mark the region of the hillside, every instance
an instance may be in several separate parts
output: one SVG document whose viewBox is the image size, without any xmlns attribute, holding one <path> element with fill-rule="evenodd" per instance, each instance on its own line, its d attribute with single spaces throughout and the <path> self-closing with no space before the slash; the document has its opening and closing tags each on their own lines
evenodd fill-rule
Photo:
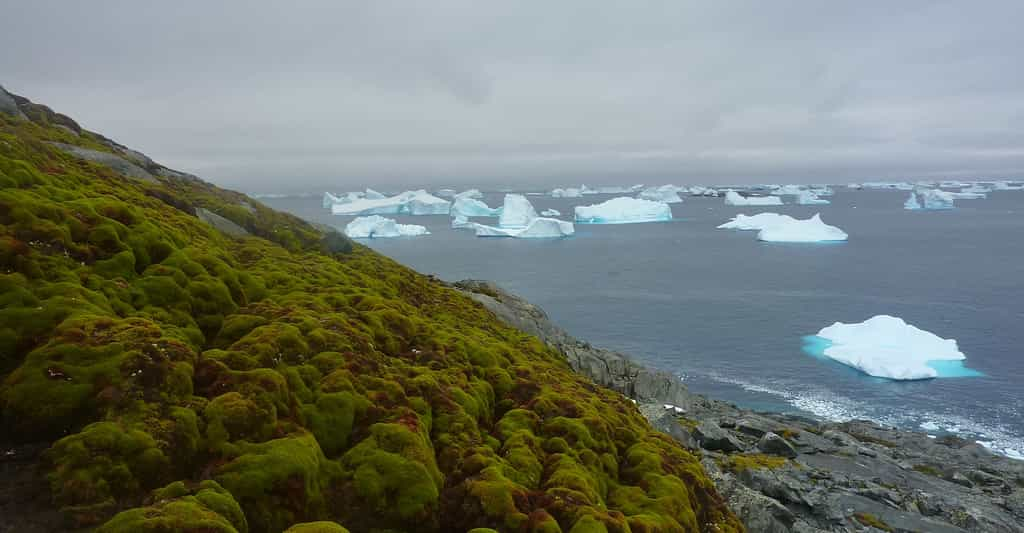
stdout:
<svg viewBox="0 0 1024 533">
<path fill-rule="evenodd" d="M 741 531 L 695 456 L 668 437 L 653 430 L 629 400 L 574 373 L 561 355 L 538 340 L 507 326 L 474 300 L 346 239 L 191 176 L 167 168 L 48 109 L 0 90 L 0 442 L 11 450 L 46 449 L 38 459 L 30 457 L 18 484 L 44 476 L 51 502 L 28 501 L 2 509 L 22 531 L 91 528 L 101 531 L 278 532 L 300 523 L 332 521 L 292 527 L 291 531 L 460 531 L 483 527 L 503 531 L 586 532 Z M 4 477 L 5 492 L 17 492 L 14 475 Z"/>
</svg>

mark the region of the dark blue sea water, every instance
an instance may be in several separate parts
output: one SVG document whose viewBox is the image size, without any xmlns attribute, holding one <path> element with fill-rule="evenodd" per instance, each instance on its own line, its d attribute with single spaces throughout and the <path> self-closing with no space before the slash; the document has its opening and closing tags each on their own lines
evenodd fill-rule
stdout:
<svg viewBox="0 0 1024 533">
<path fill-rule="evenodd" d="M 912 212 L 901 209 L 906 192 L 837 190 L 831 206 L 727 207 L 720 198 L 691 198 L 672 206 L 675 221 L 625 225 L 577 225 L 575 237 L 557 240 L 524 240 L 474 237 L 473 232 L 450 230 L 448 216 L 398 217 L 400 222 L 426 225 L 433 234 L 424 237 L 372 240 L 369 246 L 413 268 L 449 280 L 473 278 L 490 279 L 540 305 L 566 330 L 595 344 L 628 353 L 647 364 L 677 373 L 693 390 L 760 410 L 801 411 L 832 419 L 866 418 L 910 429 L 966 434 L 1012 456 L 1024 451 L 1024 192 L 993 192 L 984 200 L 961 200 L 953 211 Z M 955 338 L 968 358 L 965 364 L 984 376 L 899 382 L 869 377 L 845 366 L 803 352 L 801 339 L 836 321 L 859 322 L 878 314 L 891 314 L 945 338 Z M 774 244 L 755 241 L 755 233 L 714 229 L 737 213 L 753 214 L 770 210 L 804 218 L 820 211 L 825 222 L 842 227 L 851 238 L 842 244 Z M 343 227 L 352 217 L 332 217 L 317 196 L 267 199 L 266 203 L 315 221 Z M 529 196 L 538 211 L 554 207 L 570 218 L 573 205 L 596 203 L 610 196 L 563 199 Z M 486 194 L 489 205 L 501 205 L 501 193 Z"/>
</svg>

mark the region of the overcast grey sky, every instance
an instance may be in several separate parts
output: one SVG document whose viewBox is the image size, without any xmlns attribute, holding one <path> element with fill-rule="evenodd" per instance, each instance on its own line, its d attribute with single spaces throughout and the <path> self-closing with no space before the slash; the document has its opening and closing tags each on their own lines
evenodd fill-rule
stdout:
<svg viewBox="0 0 1024 533">
<path fill-rule="evenodd" d="M 814 1 L 525 1 L 207 2 L 0 0 L 0 83 L 170 165 L 227 186 L 254 192 L 408 184 L 505 185 L 632 183 L 808 182 L 900 177 L 1023 176 L 1024 167 L 1024 2 Z"/>
</svg>

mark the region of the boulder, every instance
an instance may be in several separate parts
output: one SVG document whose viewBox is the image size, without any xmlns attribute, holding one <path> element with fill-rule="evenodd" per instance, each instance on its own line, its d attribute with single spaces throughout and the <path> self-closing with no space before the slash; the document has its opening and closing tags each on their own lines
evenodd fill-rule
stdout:
<svg viewBox="0 0 1024 533">
<path fill-rule="evenodd" d="M 772 432 L 767 432 L 762 436 L 757 445 L 759 450 L 767 454 L 780 456 L 788 458 L 795 458 L 798 454 L 795 448 L 784 438 Z"/>
<path fill-rule="evenodd" d="M 699 444 L 702 448 L 713 451 L 730 452 L 742 451 L 744 448 L 743 444 L 734 436 L 714 423 L 705 421 L 698 424 L 693 433 Z"/>
</svg>

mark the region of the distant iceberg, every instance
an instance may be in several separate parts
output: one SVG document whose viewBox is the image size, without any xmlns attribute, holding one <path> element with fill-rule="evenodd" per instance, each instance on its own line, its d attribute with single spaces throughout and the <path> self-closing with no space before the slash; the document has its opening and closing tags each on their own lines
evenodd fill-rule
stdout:
<svg viewBox="0 0 1024 533">
<path fill-rule="evenodd" d="M 436 191 L 435 194 L 436 196 L 441 197 L 450 198 L 455 196 L 456 192 L 454 189 L 448 188 L 443 188 Z"/>
<path fill-rule="evenodd" d="M 922 207 L 920 203 L 917 198 L 917 195 L 912 191 L 904 203 L 904 209 L 909 210 L 920 210 Z"/>
<path fill-rule="evenodd" d="M 535 217 L 524 228 L 510 228 L 496 227 L 479 224 L 474 224 L 477 237 L 501 237 L 524 238 L 559 238 L 574 235 L 574 225 L 570 222 L 551 218 Z"/>
<path fill-rule="evenodd" d="M 962 191 L 958 192 L 947 192 L 954 200 L 964 200 L 983 199 L 987 199 L 987 193 L 982 192 L 966 191 Z"/>
<path fill-rule="evenodd" d="M 362 217 L 357 217 L 346 225 L 343 233 L 352 238 L 383 238 L 426 235 L 430 233 L 424 226 L 399 224 L 395 220 L 376 215 Z"/>
<path fill-rule="evenodd" d="M 912 192 L 904 204 L 904 208 L 910 210 L 916 210 L 920 209 L 931 210 L 940 210 L 953 209 L 955 197 L 953 193 L 937 189 L 923 188 L 918 188 Z"/>
<path fill-rule="evenodd" d="M 499 219 L 499 227 L 509 229 L 519 229 L 527 227 L 533 219 L 537 218 L 538 216 L 534 208 L 527 198 L 521 194 L 506 194 L 504 200 Z"/>
<path fill-rule="evenodd" d="M 637 184 L 630 186 L 605 186 L 594 188 L 588 188 L 585 184 L 581 188 L 581 192 L 588 195 L 595 194 L 628 194 L 638 192 L 645 187 L 641 184 Z"/>
<path fill-rule="evenodd" d="M 728 190 L 725 195 L 725 204 L 736 206 L 773 206 L 782 205 L 781 199 L 777 196 L 753 197 L 745 197 L 732 190 Z"/>
<path fill-rule="evenodd" d="M 363 197 L 367 199 L 374 200 L 384 199 L 386 197 L 384 194 L 372 189 L 367 188 L 364 193 Z"/>
<path fill-rule="evenodd" d="M 498 216 L 501 212 L 503 208 L 490 208 L 487 204 L 480 200 L 459 194 L 455 196 L 454 202 L 452 204 L 450 213 L 454 216 L 462 215 L 468 217 L 481 217 Z"/>
<path fill-rule="evenodd" d="M 932 333 L 915 327 L 896 317 L 885 315 L 877 315 L 861 323 L 849 324 L 838 322 L 819 331 L 812 339 L 817 338 L 815 355 L 822 355 L 873 376 L 896 380 L 915 380 L 942 377 L 956 377 L 980 374 L 963 366 L 962 362 L 967 357 L 959 350 L 956 340 L 941 338 Z"/>
<path fill-rule="evenodd" d="M 554 198 L 578 198 L 583 196 L 583 190 L 587 189 L 585 185 L 579 188 L 558 188 L 554 189 L 550 192 L 550 196 Z"/>
<path fill-rule="evenodd" d="M 575 222 L 594 224 L 618 224 L 663 221 L 672 220 L 671 208 L 667 203 L 627 197 L 617 197 L 595 205 L 574 207 Z"/>
<path fill-rule="evenodd" d="M 456 229 L 470 229 L 474 228 L 478 223 L 471 222 L 465 215 L 457 214 L 452 217 L 451 222 L 451 228 Z"/>
<path fill-rule="evenodd" d="M 916 187 L 908 182 L 866 182 L 859 185 L 859 188 L 868 189 L 879 189 L 908 190 L 906 191 L 912 190 Z"/>
<path fill-rule="evenodd" d="M 796 203 L 802 205 L 817 205 L 830 204 L 829 200 L 819 198 L 818 195 L 810 190 L 801 190 L 796 195 Z"/>
<path fill-rule="evenodd" d="M 822 221 L 819 214 L 816 214 L 809 219 L 802 220 L 798 219 L 782 220 L 775 224 L 770 225 L 760 230 L 757 237 L 759 241 L 772 242 L 805 243 L 846 241 L 849 237 L 846 233 L 837 227 L 826 224 Z"/>
<path fill-rule="evenodd" d="M 679 189 L 672 185 L 663 185 L 665 186 L 647 188 L 641 191 L 636 197 L 640 199 L 663 202 L 669 204 L 676 203 L 680 203 L 683 201 L 678 194 Z"/>
<path fill-rule="evenodd" d="M 473 188 L 458 193 L 453 195 L 454 198 L 461 198 L 482 199 L 484 194 L 478 189 Z"/>
<path fill-rule="evenodd" d="M 414 191 L 407 191 L 395 196 L 376 199 L 362 198 L 346 203 L 336 203 L 331 206 L 332 214 L 337 215 L 403 214 L 420 215 L 449 214 L 451 202 L 432 195 L 421 189 Z"/>
<path fill-rule="evenodd" d="M 556 217 L 561 215 L 560 211 L 559 211 L 555 209 L 545 209 L 547 210 L 543 210 L 540 214 L 545 217 Z"/>
<path fill-rule="evenodd" d="M 774 188 L 773 194 L 780 195 L 798 195 L 805 191 L 805 189 L 803 186 L 791 184 L 783 185 Z"/>
<path fill-rule="evenodd" d="M 340 204 L 349 203 L 363 198 L 364 193 L 360 192 L 349 192 L 338 196 L 328 192 L 325 192 L 323 196 L 323 200 L 322 204 L 325 209 L 330 209 L 333 205 Z"/>
<path fill-rule="evenodd" d="M 719 195 L 718 191 L 713 188 L 701 186 L 693 186 L 689 188 L 689 194 L 693 196 L 697 196 L 718 197 Z"/>
</svg>

